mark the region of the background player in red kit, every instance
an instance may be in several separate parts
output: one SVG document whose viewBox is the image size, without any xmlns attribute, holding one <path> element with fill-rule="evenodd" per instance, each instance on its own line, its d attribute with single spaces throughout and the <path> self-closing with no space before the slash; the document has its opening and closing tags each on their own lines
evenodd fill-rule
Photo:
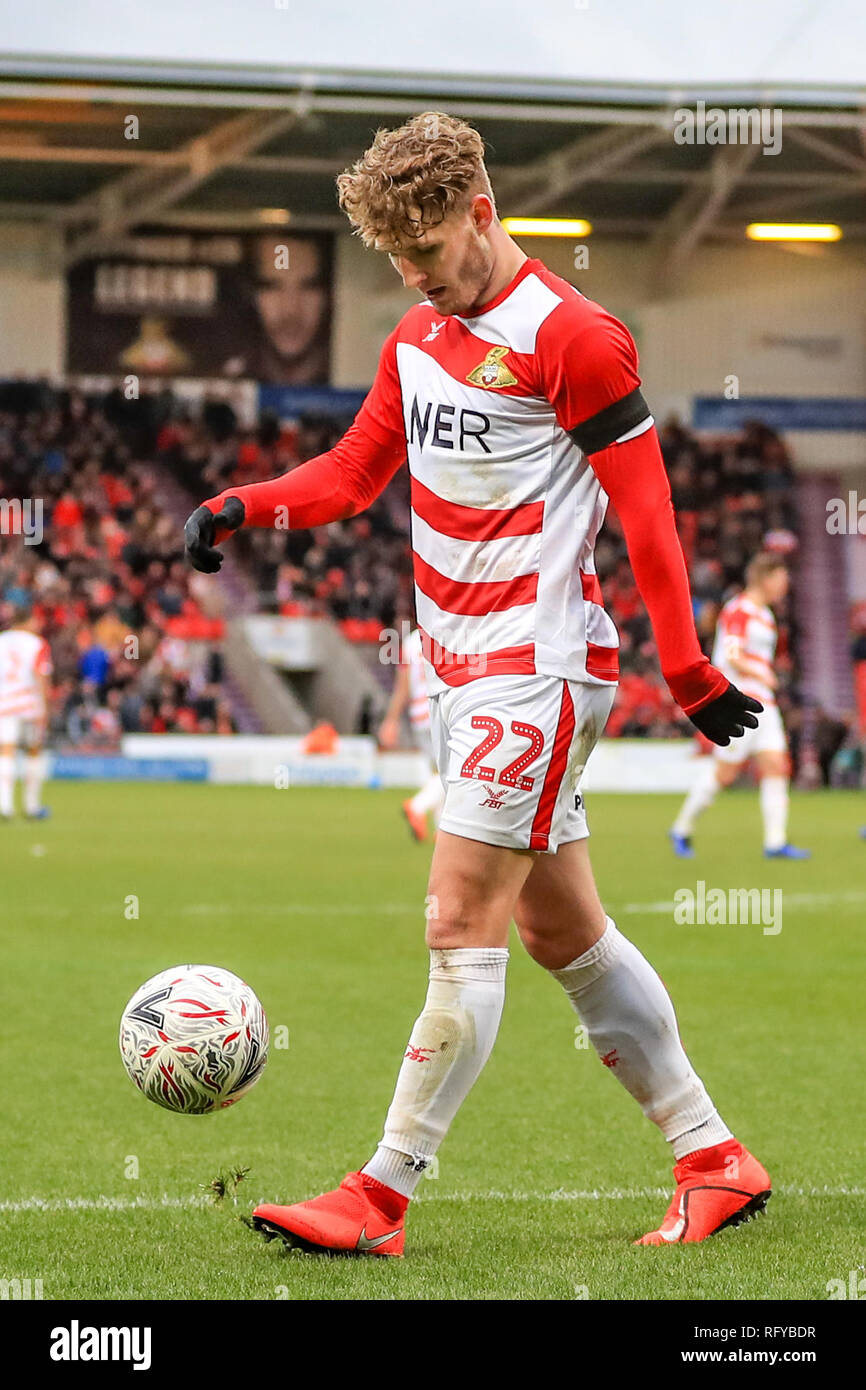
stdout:
<svg viewBox="0 0 866 1390">
<path fill-rule="evenodd" d="M 46 729 L 49 681 L 52 669 L 50 650 L 39 631 L 39 621 L 28 606 L 18 608 L 11 626 L 0 634 L 0 820 L 10 820 L 14 813 L 15 752 L 20 746 L 25 752 L 23 787 L 24 813 L 29 819 L 44 819 L 51 813 L 40 802 L 44 773 L 42 753 Z"/>
<path fill-rule="evenodd" d="M 691 836 L 697 817 L 712 804 L 718 792 L 734 783 L 748 760 L 754 759 L 760 782 L 764 853 L 769 858 L 806 859 L 810 852 L 789 844 L 787 836 L 790 765 L 786 735 L 776 698 L 778 679 L 773 668 L 778 632 L 772 605 L 782 602 L 789 588 L 789 574 L 783 557 L 769 553 L 759 553 L 747 565 L 745 588 L 725 604 L 719 616 L 712 658 L 728 678 L 740 680 L 744 689 L 764 705 L 757 728 L 748 732 L 738 744 L 714 749 L 712 759 L 705 759 L 669 835 L 678 857 L 694 857 Z"/>
<path fill-rule="evenodd" d="M 253 1215 L 262 1228 L 313 1248 L 401 1255 L 407 1202 L 492 1050 L 503 1008 L 509 925 L 513 917 L 525 948 L 563 987 L 597 1051 L 674 1149 L 676 1192 L 661 1226 L 641 1239 L 646 1244 L 697 1241 L 764 1208 L 771 1187 L 767 1172 L 732 1136 L 682 1049 L 671 999 L 654 969 L 604 912 L 593 880 L 578 778 L 609 714 L 617 678 L 617 634 L 603 607 L 592 551 L 610 497 L 623 523 L 634 575 L 651 616 L 663 673 L 675 698 L 700 730 L 719 745 L 755 726 L 760 704 L 739 691 L 701 654 L 658 438 L 640 387 L 634 343 L 626 327 L 518 248 L 498 220 L 478 132 L 446 115 L 424 112 L 396 131 L 380 131 L 362 159 L 337 180 L 342 205 L 365 244 L 387 255 L 405 283 L 422 295 L 385 342 L 373 386 L 352 427 L 334 448 L 278 479 L 227 491 L 199 506 L 186 524 L 191 563 L 213 573 L 222 560 L 214 545 L 241 525 L 274 526 L 312 527 L 362 512 L 409 456 L 417 615 L 424 646 L 436 762 L 447 790 L 428 883 L 439 914 L 426 927 L 431 963 L 427 1000 L 409 1038 L 381 1143 L 373 1157 L 334 1191 L 290 1206 L 261 1205 Z"/>
</svg>

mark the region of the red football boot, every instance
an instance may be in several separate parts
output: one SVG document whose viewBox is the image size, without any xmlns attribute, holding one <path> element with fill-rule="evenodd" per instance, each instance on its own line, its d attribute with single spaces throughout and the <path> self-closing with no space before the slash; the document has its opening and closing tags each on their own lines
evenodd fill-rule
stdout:
<svg viewBox="0 0 866 1390">
<path fill-rule="evenodd" d="M 688 1155 L 674 1166 L 676 1190 L 661 1226 L 634 1243 L 638 1245 L 657 1245 L 701 1241 L 726 1227 L 738 1225 L 762 1213 L 771 1195 L 771 1181 L 765 1169 L 738 1141 L 731 1139 Z"/>
<path fill-rule="evenodd" d="M 402 1256 L 404 1248 L 404 1217 L 409 1200 L 367 1174 L 354 1172 L 347 1175 L 337 1189 L 310 1200 L 286 1206 L 262 1204 L 253 1211 L 253 1226 L 269 1237 L 280 1236 L 290 1245 L 321 1252 L 352 1252 L 388 1256 Z"/>
</svg>

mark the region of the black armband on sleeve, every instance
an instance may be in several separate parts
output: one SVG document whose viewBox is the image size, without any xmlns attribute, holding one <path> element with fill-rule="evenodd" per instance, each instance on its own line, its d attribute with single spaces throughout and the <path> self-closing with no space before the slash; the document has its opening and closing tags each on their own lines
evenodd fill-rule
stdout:
<svg viewBox="0 0 866 1390">
<path fill-rule="evenodd" d="M 633 391 L 567 432 L 569 436 L 587 456 L 601 451 L 648 418 L 651 413 L 638 387 Z"/>
</svg>

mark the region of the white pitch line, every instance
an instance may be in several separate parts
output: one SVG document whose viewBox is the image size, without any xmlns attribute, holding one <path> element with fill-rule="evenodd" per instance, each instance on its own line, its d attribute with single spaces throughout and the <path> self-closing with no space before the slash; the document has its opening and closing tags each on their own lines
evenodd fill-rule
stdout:
<svg viewBox="0 0 866 1390">
<path fill-rule="evenodd" d="M 289 902 L 253 905 L 242 909 L 250 915 L 283 916 L 295 915 L 344 916 L 405 915 L 423 914 L 424 903 L 378 903 L 373 907 L 367 904 L 347 903 L 308 903 Z M 823 893 L 795 892 L 783 889 L 785 907 L 817 907 L 844 904 L 856 905 L 866 903 L 866 889 Z M 635 915 L 672 915 L 676 905 L 672 900 L 645 902 L 619 903 L 614 899 L 607 901 L 613 913 Z M 232 904 L 199 904 L 188 904 L 180 910 L 184 916 L 217 916 L 237 913 L 240 909 Z"/>
<path fill-rule="evenodd" d="M 82 1197 L 60 1198 L 42 1198 L 34 1196 L 26 1199 L 0 1201 L 0 1212 L 116 1211 L 174 1209 L 197 1209 L 211 1204 L 211 1198 L 204 1194 L 185 1197 L 174 1197 L 164 1194 L 159 1198 L 137 1197 L 113 1197 L 102 1194 L 94 1198 Z"/>
<path fill-rule="evenodd" d="M 201 1209 L 212 1205 L 211 1197 L 206 1196 L 172 1197 L 164 1193 L 161 1198 L 132 1198 L 101 1195 L 97 1197 L 51 1198 L 32 1197 L 23 1199 L 0 1201 L 0 1213 L 37 1212 L 84 1212 L 183 1209 Z M 424 1202 L 571 1202 L 663 1199 L 671 1195 L 668 1187 L 644 1187 L 582 1190 L 528 1191 L 511 1190 L 462 1191 L 439 1193 L 423 1191 L 417 1195 Z M 844 1186 L 811 1186 L 782 1185 L 774 1189 L 778 1195 L 792 1197 L 866 1197 L 866 1188 Z"/>
<path fill-rule="evenodd" d="M 559 1190 L 551 1192 L 531 1191 L 504 1191 L 464 1192 L 420 1194 L 424 1201 L 489 1201 L 493 1200 L 554 1202 L 603 1201 L 632 1200 L 669 1197 L 671 1191 L 669 1187 L 601 1190 Z M 792 1197 L 866 1197 L 866 1188 L 841 1186 L 804 1187 L 800 1186 L 782 1185 L 772 1189 L 777 1195 Z"/>
<path fill-rule="evenodd" d="M 294 915 L 335 916 L 417 915 L 423 920 L 425 905 L 423 901 L 409 904 L 391 903 L 376 903 L 375 906 L 349 903 L 283 903 L 261 904 L 240 907 L 232 904 L 190 904 L 181 909 L 182 916 L 204 916 L 229 915 L 243 913 L 247 915 L 284 916 Z"/>
<path fill-rule="evenodd" d="M 425 908 L 424 901 L 410 903 L 384 902 L 374 905 L 342 902 L 332 903 L 322 901 L 317 903 L 295 902 L 280 902 L 240 905 L 228 903 L 191 903 L 180 908 L 180 915 L 207 918 L 241 915 L 284 918 L 292 916 L 341 917 L 406 916 L 423 920 Z M 819 893 L 793 893 L 783 888 L 785 908 L 834 906 L 840 904 L 857 905 L 866 903 L 866 890 Z M 614 899 L 606 899 L 611 915 L 659 915 L 672 916 L 676 906 L 673 900 L 621 903 Z M 73 909 L 62 906 L 34 904 L 27 908 L 31 916 L 50 915 L 55 918 L 73 916 Z M 119 916 L 123 909 L 122 904 L 105 904 L 97 905 L 93 911 L 102 915 Z"/>
</svg>

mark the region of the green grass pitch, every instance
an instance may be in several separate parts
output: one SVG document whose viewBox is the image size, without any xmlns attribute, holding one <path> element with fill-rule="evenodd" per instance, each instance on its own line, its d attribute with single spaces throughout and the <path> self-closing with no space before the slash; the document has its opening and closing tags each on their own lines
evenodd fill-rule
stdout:
<svg viewBox="0 0 866 1390">
<path fill-rule="evenodd" d="M 791 838 L 815 851 L 810 863 L 769 863 L 760 856 L 757 796 L 745 790 L 724 796 L 702 821 L 695 861 L 675 861 L 665 840 L 676 797 L 599 795 L 588 798 L 596 876 L 608 910 L 654 963 L 674 997 L 685 1046 L 732 1128 L 769 1168 L 777 1188 L 765 1217 L 699 1246 L 638 1250 L 630 1242 L 661 1219 L 671 1183 L 668 1147 L 592 1051 L 575 1047 L 575 1018 L 557 985 L 513 941 L 504 1020 L 491 1060 L 460 1114 L 410 1214 L 406 1260 L 326 1259 L 267 1244 L 238 1220 L 258 1200 L 297 1200 L 325 1190 L 367 1159 L 377 1142 L 405 1042 L 425 994 L 424 901 L 429 848 L 407 841 L 396 792 L 66 783 L 49 787 L 54 820 L 1 827 L 4 1162 L 0 1171 L 0 1277 L 41 1279 L 44 1298 L 201 1299 L 825 1299 L 828 1282 L 864 1265 L 861 1110 L 863 1080 L 862 987 L 866 846 L 858 837 L 866 800 L 854 792 L 794 797 Z M 212 1117 L 180 1118 L 145 1102 L 124 1075 L 115 1036 L 126 998 L 152 973 L 184 960 L 227 966 L 253 984 L 287 1047 L 274 1047 L 263 1080 L 239 1105 Z M 708 887 L 783 888 L 782 932 L 764 935 L 760 925 L 677 925 L 667 903 L 702 878 Z M 207 1205 L 201 1187 L 231 1165 L 250 1167 L 235 1204 Z"/>
</svg>

